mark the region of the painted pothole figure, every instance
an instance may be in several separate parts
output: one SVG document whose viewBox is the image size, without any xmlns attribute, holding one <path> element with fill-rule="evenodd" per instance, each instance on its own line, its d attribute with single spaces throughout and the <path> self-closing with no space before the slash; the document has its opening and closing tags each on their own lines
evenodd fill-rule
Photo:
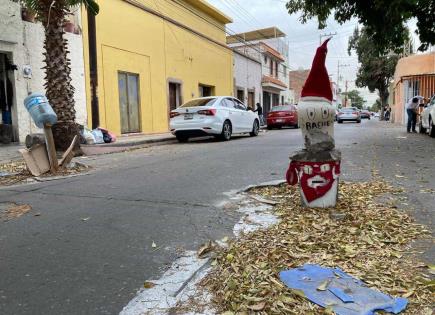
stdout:
<svg viewBox="0 0 435 315">
<path fill-rule="evenodd" d="M 340 172 L 341 153 L 335 149 L 334 132 L 335 108 L 332 104 L 333 96 L 330 79 L 325 64 L 328 39 L 317 49 L 309 75 L 303 87 L 298 105 L 298 118 L 304 140 L 305 148 L 290 157 L 290 164 L 286 176 L 287 182 L 292 186 L 299 182 L 303 204 L 309 207 L 320 207 L 325 208 L 335 206 L 338 193 L 338 184 Z"/>
</svg>

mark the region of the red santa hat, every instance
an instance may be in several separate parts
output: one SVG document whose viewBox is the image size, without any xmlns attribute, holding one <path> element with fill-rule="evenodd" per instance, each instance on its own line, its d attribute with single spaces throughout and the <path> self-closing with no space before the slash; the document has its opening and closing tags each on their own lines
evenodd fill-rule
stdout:
<svg viewBox="0 0 435 315">
<path fill-rule="evenodd" d="M 323 97 L 332 102 L 333 96 L 330 81 L 327 70 L 325 66 L 325 62 L 327 51 L 327 44 L 330 38 L 325 40 L 323 44 L 318 47 L 315 55 L 309 75 L 305 83 L 301 92 L 301 97 Z"/>
</svg>

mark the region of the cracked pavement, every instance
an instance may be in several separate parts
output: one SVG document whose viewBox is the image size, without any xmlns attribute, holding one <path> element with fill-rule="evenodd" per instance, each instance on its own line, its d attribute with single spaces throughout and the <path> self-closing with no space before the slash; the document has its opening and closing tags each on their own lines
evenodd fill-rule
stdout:
<svg viewBox="0 0 435 315">
<path fill-rule="evenodd" d="M 229 142 L 220 142 L 213 139 L 202 139 L 183 144 L 169 144 L 125 152 L 79 159 L 95 168 L 89 174 L 65 179 L 0 189 L 0 203 L 11 202 L 31 205 L 33 210 L 17 219 L 0 223 L 0 314 L 117 314 L 134 296 L 145 280 L 158 278 L 183 251 L 196 249 L 205 241 L 231 235 L 234 225 L 242 215 L 224 204 L 230 199 L 224 193 L 264 182 L 283 179 L 290 153 L 302 147 L 302 138 L 299 130 L 285 129 L 261 133 L 258 138 L 238 137 Z M 343 180 L 370 180 L 373 168 L 378 169 L 381 175 L 407 190 L 397 206 L 409 210 L 419 222 L 428 225 L 433 232 L 434 193 L 429 190 L 435 188 L 435 140 L 419 134 L 406 134 L 405 128 L 371 120 L 358 124 L 340 124 L 335 127 L 337 147 L 343 152 Z M 432 244 L 424 244 L 423 257 L 429 260 L 435 258 Z"/>
</svg>

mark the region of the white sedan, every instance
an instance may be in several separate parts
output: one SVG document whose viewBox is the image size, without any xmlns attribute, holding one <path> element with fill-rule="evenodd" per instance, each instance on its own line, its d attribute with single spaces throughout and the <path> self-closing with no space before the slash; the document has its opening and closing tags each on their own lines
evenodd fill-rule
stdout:
<svg viewBox="0 0 435 315">
<path fill-rule="evenodd" d="M 420 133 L 426 133 L 428 132 L 430 136 L 435 138 L 435 94 L 430 100 L 428 104 L 424 109 L 421 114 L 419 127 Z"/>
<path fill-rule="evenodd" d="M 235 98 L 230 96 L 220 96 L 218 97 L 207 97 L 192 99 L 178 108 L 170 112 L 170 130 L 180 142 L 187 142 L 190 137 L 214 136 L 224 140 L 229 140 L 233 134 L 243 134 L 248 133 L 252 136 L 258 136 L 260 126 L 258 114 L 248 109 L 242 102 Z"/>
</svg>

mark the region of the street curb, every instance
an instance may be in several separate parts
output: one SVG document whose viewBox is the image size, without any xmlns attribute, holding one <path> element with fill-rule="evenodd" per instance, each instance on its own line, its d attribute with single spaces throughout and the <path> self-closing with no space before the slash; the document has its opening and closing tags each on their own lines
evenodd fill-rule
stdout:
<svg viewBox="0 0 435 315">
<path fill-rule="evenodd" d="M 145 139 L 128 142 L 124 143 L 122 142 L 118 142 L 102 144 L 98 144 L 90 145 L 82 144 L 81 146 L 88 148 L 92 148 L 115 147 L 133 147 L 142 145 L 146 144 L 161 143 L 173 141 L 177 139 L 173 136 L 169 136 L 165 137 L 156 139 Z"/>
</svg>

